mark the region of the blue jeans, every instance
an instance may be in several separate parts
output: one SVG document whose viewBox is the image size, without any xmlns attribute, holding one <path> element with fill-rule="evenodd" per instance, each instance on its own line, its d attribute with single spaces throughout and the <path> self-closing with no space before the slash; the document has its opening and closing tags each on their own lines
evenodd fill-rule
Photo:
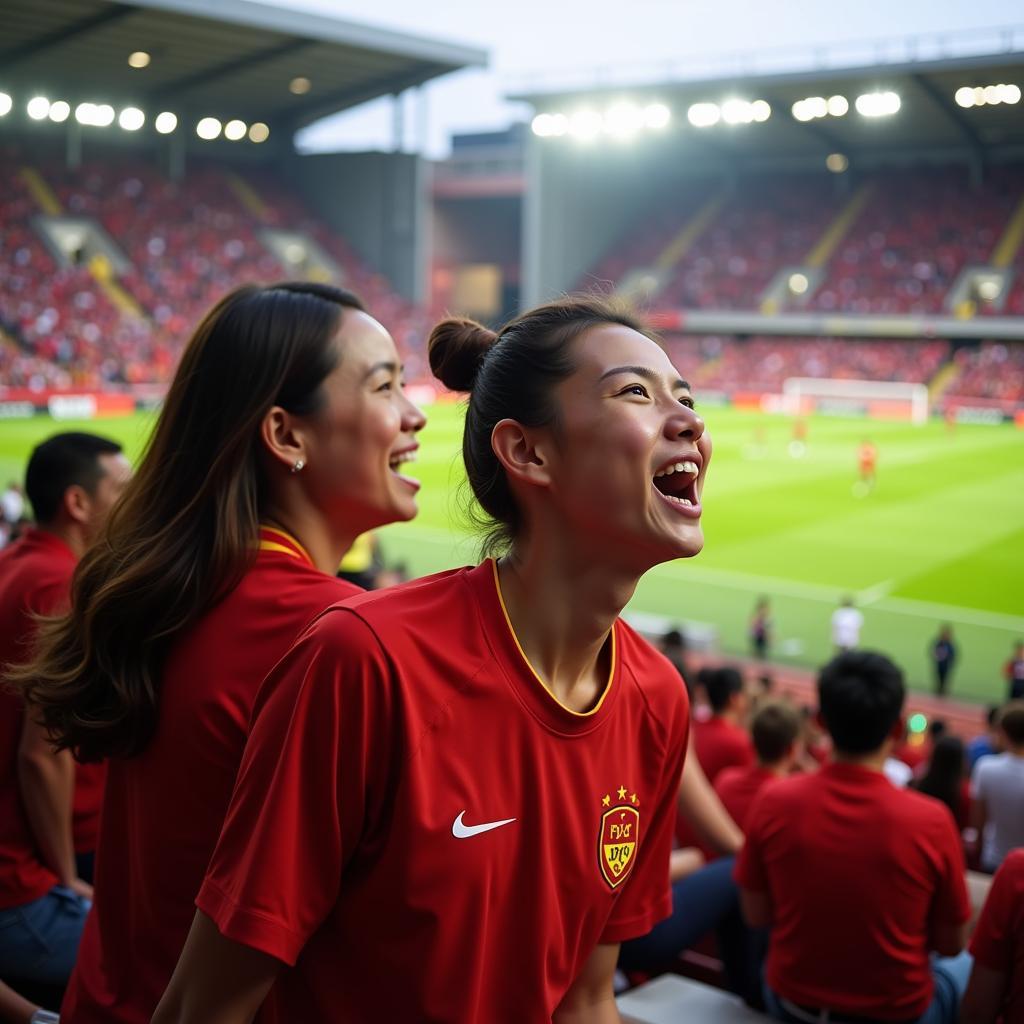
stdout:
<svg viewBox="0 0 1024 1024">
<path fill-rule="evenodd" d="M 66 984 L 75 962 L 79 943 L 90 903 L 69 889 L 57 885 L 44 896 L 30 903 L 0 910 L 0 976 L 59 986 Z"/>
<path fill-rule="evenodd" d="M 944 958 L 933 956 L 931 962 L 934 985 L 934 991 L 932 1001 L 927 1010 L 912 1024 L 957 1024 L 959 1013 L 959 1005 L 967 986 L 973 962 L 971 955 L 965 951 L 954 957 Z M 819 1019 L 808 1014 L 790 1013 L 782 1003 L 779 997 L 765 983 L 765 1000 L 769 1013 L 773 1018 L 793 1024 L 808 1024 Z M 838 1012 L 834 1014 L 838 1021 L 843 1021 L 843 1015 Z"/>
</svg>

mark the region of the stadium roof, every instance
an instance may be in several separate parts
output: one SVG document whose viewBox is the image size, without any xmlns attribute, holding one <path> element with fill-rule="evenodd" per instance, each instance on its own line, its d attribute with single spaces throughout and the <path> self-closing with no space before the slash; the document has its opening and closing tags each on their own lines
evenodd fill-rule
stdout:
<svg viewBox="0 0 1024 1024">
<path fill-rule="evenodd" d="M 462 67 L 486 65 L 485 51 L 439 40 L 366 26 L 331 16 L 241 0 L 3 0 L 0 45 L 0 87 L 32 88 L 73 101 L 132 102 L 148 108 L 166 104 L 179 111 L 257 119 L 291 131 L 319 118 L 384 95 L 400 92 Z M 129 67 L 128 56 L 142 50 L 152 58 L 144 69 Z M 291 91 L 296 79 L 308 79 L 308 90 Z"/>
<path fill-rule="evenodd" d="M 972 150 L 979 156 L 1004 147 L 1024 147 L 1024 104 L 1000 102 L 964 108 L 954 99 L 958 89 L 1015 84 L 1024 88 L 1024 48 L 1007 52 L 839 68 L 817 68 L 788 72 L 718 75 L 700 79 L 616 84 L 522 90 L 511 97 L 529 102 L 539 111 L 571 114 L 583 108 L 598 109 L 622 100 L 643 103 L 657 101 L 671 108 L 671 130 L 703 142 L 720 157 L 799 157 L 831 152 L 852 153 L 900 152 L 957 148 Z M 695 103 L 721 104 L 731 98 L 767 101 L 772 113 L 765 123 L 727 124 L 722 121 L 704 129 L 688 124 L 688 109 Z M 845 116 L 822 116 L 804 122 L 792 114 L 793 103 L 809 97 L 828 98 L 834 95 L 846 97 L 850 109 Z M 857 95 L 893 91 L 902 101 L 897 116 L 868 118 L 854 111 Z"/>
</svg>

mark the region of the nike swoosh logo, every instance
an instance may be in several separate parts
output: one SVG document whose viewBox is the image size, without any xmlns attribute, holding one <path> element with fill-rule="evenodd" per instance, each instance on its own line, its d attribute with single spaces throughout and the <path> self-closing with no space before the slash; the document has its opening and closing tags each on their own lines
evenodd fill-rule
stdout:
<svg viewBox="0 0 1024 1024">
<path fill-rule="evenodd" d="M 452 835 L 458 839 L 464 839 L 478 835 L 514 822 L 517 818 L 511 818 L 474 825 L 466 825 L 463 820 L 465 811 L 461 811 L 452 824 Z"/>
</svg>

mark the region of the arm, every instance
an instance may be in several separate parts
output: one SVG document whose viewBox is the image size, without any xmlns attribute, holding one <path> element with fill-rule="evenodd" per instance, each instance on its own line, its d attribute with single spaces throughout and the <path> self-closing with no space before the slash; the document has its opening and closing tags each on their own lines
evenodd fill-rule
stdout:
<svg viewBox="0 0 1024 1024">
<path fill-rule="evenodd" d="M 73 889 L 88 898 L 92 897 L 91 887 L 77 878 L 71 827 L 74 783 L 74 763 L 69 751 L 56 752 L 44 729 L 35 719 L 30 709 L 26 707 L 17 761 L 18 781 L 23 803 L 32 833 L 44 862 L 58 877 L 60 884 Z"/>
<path fill-rule="evenodd" d="M 588 959 L 582 970 L 565 995 L 552 1017 L 552 1024 L 621 1024 L 621 1019 L 615 1001 L 613 981 L 619 952 L 619 944 L 602 944 L 597 946 Z"/>
<path fill-rule="evenodd" d="M 0 1020 L 7 1024 L 28 1024 L 38 1006 L 19 995 L 2 982 L 0 982 Z"/>
<path fill-rule="evenodd" d="M 705 857 L 700 849 L 693 847 L 672 850 L 670 855 L 669 874 L 669 882 L 675 882 L 692 874 L 701 869 L 705 864 Z"/>
<path fill-rule="evenodd" d="M 975 961 L 966 991 L 961 1004 L 960 1024 L 995 1024 L 998 1018 L 1006 991 L 1008 978 L 1004 972 L 997 971 Z"/>
<path fill-rule="evenodd" d="M 687 753 L 678 790 L 678 809 L 697 831 L 703 841 L 719 853 L 726 855 L 736 854 L 743 844 L 743 834 L 723 806 L 709 783 L 691 746 Z"/>
<path fill-rule="evenodd" d="M 166 990 L 153 1015 L 151 1024 L 249 1024 L 267 995 L 281 967 L 280 961 L 254 949 L 223 937 L 209 917 L 198 910 L 179 961 Z"/>
</svg>

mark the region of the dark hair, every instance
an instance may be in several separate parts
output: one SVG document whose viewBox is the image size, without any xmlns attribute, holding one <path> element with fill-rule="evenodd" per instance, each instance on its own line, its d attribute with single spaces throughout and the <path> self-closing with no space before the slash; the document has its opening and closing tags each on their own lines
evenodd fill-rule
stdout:
<svg viewBox="0 0 1024 1024">
<path fill-rule="evenodd" d="M 929 722 L 928 730 L 930 738 L 936 741 L 948 732 L 948 725 L 946 720 L 937 718 Z"/>
<path fill-rule="evenodd" d="M 71 612 L 42 625 L 36 658 L 11 672 L 10 678 L 39 709 L 41 721 L 59 748 L 71 748 L 82 761 L 137 754 L 146 747 L 158 724 L 161 667 L 173 641 L 237 583 L 252 561 L 269 489 L 259 437 L 260 423 L 275 404 L 297 415 L 315 414 L 325 403 L 321 385 L 338 363 L 338 351 L 333 342 L 345 309 L 363 310 L 362 302 L 346 291 L 319 284 L 286 283 L 268 287 L 247 286 L 230 293 L 207 314 L 186 347 L 141 464 L 108 522 L 102 537 L 84 556 L 73 579 Z"/>
<path fill-rule="evenodd" d="M 661 638 L 661 642 L 664 647 L 675 647 L 685 649 L 686 645 L 684 635 L 679 629 L 673 628 L 664 633 Z"/>
<path fill-rule="evenodd" d="M 753 742 L 758 758 L 763 764 L 770 765 L 779 761 L 789 750 L 796 741 L 801 731 L 800 715 L 788 704 L 777 700 L 763 702 L 751 721 L 751 730 Z"/>
<path fill-rule="evenodd" d="M 118 455 L 122 450 L 122 446 L 110 439 L 84 432 L 67 432 L 54 435 L 34 448 L 28 461 L 25 480 L 25 488 L 37 522 L 43 525 L 51 524 L 60 511 L 68 487 L 79 486 L 91 496 L 105 473 L 99 460 L 101 455 Z"/>
<path fill-rule="evenodd" d="M 999 727 L 1014 746 L 1024 744 L 1024 700 L 1015 700 L 1004 705 L 999 714 L 998 723 Z"/>
<path fill-rule="evenodd" d="M 429 338 L 429 360 L 434 375 L 452 391 L 469 392 L 462 449 L 469 485 L 483 514 L 470 509 L 470 515 L 485 532 L 483 553 L 496 555 L 507 549 L 522 530 L 521 512 L 514 499 L 503 468 L 490 443 L 495 424 L 508 417 L 530 427 L 558 426 L 559 414 L 551 393 L 556 385 L 570 376 L 576 367 L 571 355 L 571 344 L 588 329 L 608 324 L 625 326 L 656 340 L 638 318 L 624 308 L 595 297 L 569 297 L 533 309 L 508 322 L 496 333 L 472 320 L 452 317 L 436 324 Z"/>
<path fill-rule="evenodd" d="M 731 697 L 743 690 L 743 679 L 739 670 L 731 666 L 723 666 L 711 672 L 705 683 L 705 687 L 709 703 L 714 713 L 719 714 L 728 707 Z"/>
<path fill-rule="evenodd" d="M 943 735 L 935 742 L 928 767 L 921 779 L 911 784 L 914 788 L 923 793 L 940 800 L 948 806 L 957 820 L 961 818 L 962 789 L 965 755 L 963 742 L 957 737 L 949 735 Z"/>
<path fill-rule="evenodd" d="M 868 651 L 847 651 L 834 658 L 821 670 L 818 681 L 819 702 L 823 720 L 837 751 L 844 754 L 857 755 L 870 753 L 880 747 L 899 719 L 905 698 L 905 690 L 902 672 L 890 659 L 879 653 Z"/>
</svg>

